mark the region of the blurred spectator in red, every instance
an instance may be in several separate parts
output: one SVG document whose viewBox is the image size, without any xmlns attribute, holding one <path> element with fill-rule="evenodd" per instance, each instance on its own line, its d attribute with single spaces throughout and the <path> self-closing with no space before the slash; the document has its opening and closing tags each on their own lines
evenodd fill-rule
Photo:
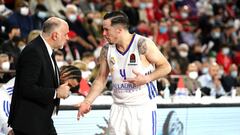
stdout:
<svg viewBox="0 0 240 135">
<path fill-rule="evenodd" d="M 229 72 L 230 65 L 232 64 L 231 53 L 231 51 L 228 45 L 222 45 L 221 49 L 217 54 L 216 58 L 216 62 L 220 65 L 222 65 L 226 74 L 230 73 Z"/>
<path fill-rule="evenodd" d="M 158 46 L 164 46 L 168 44 L 169 44 L 169 38 L 170 40 L 169 33 L 169 28 L 167 20 L 163 19 L 159 22 L 159 23 L 158 27 L 155 29 L 154 36 L 156 36 L 156 42 Z"/>
</svg>

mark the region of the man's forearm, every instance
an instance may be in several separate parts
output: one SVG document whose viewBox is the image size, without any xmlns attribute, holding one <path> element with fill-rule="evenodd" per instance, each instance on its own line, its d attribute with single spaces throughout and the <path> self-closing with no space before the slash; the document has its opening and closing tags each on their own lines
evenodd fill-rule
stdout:
<svg viewBox="0 0 240 135">
<path fill-rule="evenodd" d="M 89 102 L 87 103 L 92 104 L 93 101 L 95 100 L 97 96 L 101 94 L 101 93 L 105 87 L 106 86 L 106 82 L 102 82 L 102 81 L 95 80 L 91 88 L 89 93 L 86 97 L 84 101 L 85 102 Z"/>
</svg>

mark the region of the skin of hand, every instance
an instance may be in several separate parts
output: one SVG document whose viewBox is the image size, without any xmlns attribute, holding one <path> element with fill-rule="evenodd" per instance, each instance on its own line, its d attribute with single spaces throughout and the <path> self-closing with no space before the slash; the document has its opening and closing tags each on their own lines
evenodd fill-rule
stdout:
<svg viewBox="0 0 240 135">
<path fill-rule="evenodd" d="M 65 84 L 60 85 L 57 89 L 57 97 L 59 98 L 63 98 L 64 99 L 68 97 L 69 95 L 70 87 L 68 86 L 68 82 L 63 83 Z"/>
<path fill-rule="evenodd" d="M 124 82 L 128 82 L 133 84 L 137 86 L 143 85 L 147 83 L 147 77 L 138 72 L 134 70 L 131 71 L 137 76 L 133 78 L 129 78 L 124 81 Z"/>
<path fill-rule="evenodd" d="M 78 107 L 79 108 L 77 116 L 77 120 L 79 120 L 81 116 L 84 117 L 84 114 L 88 113 L 91 109 L 91 105 L 88 101 L 84 101 L 80 103 L 75 106 L 76 107 Z"/>
</svg>

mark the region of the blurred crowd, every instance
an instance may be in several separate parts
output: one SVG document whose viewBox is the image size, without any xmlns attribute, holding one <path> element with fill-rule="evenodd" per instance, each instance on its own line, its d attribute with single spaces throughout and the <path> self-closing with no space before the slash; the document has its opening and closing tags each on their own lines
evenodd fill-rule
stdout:
<svg viewBox="0 0 240 135">
<path fill-rule="evenodd" d="M 161 51 L 168 59 L 172 67 L 172 72 L 165 78 L 159 78 L 158 83 L 159 95 L 168 86 L 172 95 L 178 87 L 179 80 L 182 79 L 188 95 L 195 95 L 196 89 L 201 88 L 203 95 L 209 95 L 216 96 L 229 95 L 233 89 L 238 89 L 240 84 L 240 1 L 238 0 L 113 0 L 14 0 L 0 0 L 0 83 L 5 83 L 14 77 L 14 73 L 15 65 L 22 50 L 32 39 L 39 35 L 42 24 L 49 16 L 56 16 L 65 19 L 68 23 L 70 28 L 69 37 L 70 39 L 63 49 L 56 51 L 56 58 L 58 66 L 69 65 L 73 65 L 79 68 L 82 72 L 81 87 L 72 90 L 72 92 L 82 95 L 86 95 L 99 67 L 98 60 L 101 48 L 106 42 L 102 36 L 102 17 L 106 12 L 114 10 L 121 10 L 125 12 L 130 19 L 130 32 L 140 34 L 151 38 L 156 44 Z M 111 89 L 111 77 L 105 90 Z M 104 94 L 112 94 L 108 90 Z"/>
</svg>

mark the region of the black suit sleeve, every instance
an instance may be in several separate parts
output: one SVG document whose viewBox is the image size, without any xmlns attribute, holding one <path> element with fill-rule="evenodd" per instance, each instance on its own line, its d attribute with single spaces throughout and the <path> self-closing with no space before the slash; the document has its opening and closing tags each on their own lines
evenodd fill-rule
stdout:
<svg viewBox="0 0 240 135">
<path fill-rule="evenodd" d="M 47 86 L 49 80 L 46 80 L 46 78 L 51 78 L 51 75 L 47 73 L 46 69 L 42 68 L 44 67 L 44 56 L 41 56 L 41 52 L 40 54 L 36 49 L 31 49 L 22 53 L 22 57 L 19 61 L 19 76 L 20 76 L 19 80 L 19 84 L 22 92 L 21 93 L 24 98 L 37 102 L 44 104 L 47 104 L 53 100 L 54 96 L 55 90 L 53 87 Z M 46 76 L 44 77 L 42 79 L 42 76 Z"/>
</svg>

